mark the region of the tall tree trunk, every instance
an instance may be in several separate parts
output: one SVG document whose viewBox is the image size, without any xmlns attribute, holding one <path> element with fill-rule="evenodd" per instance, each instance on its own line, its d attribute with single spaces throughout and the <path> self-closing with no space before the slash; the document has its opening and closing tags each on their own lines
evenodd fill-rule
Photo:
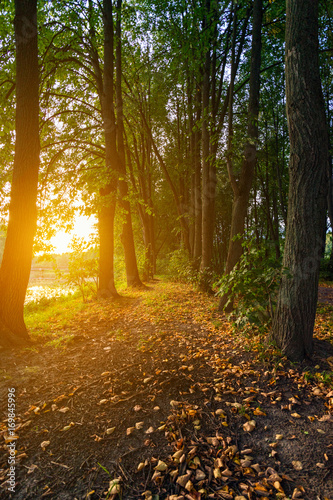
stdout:
<svg viewBox="0 0 333 500">
<path fill-rule="evenodd" d="M 238 262 L 242 254 L 242 238 L 234 238 L 238 235 L 243 236 L 249 198 L 256 162 L 256 144 L 258 136 L 259 93 L 260 87 L 261 45 L 262 9 L 262 0 L 254 0 L 253 15 L 252 40 L 250 78 L 249 100 L 248 113 L 248 140 L 245 146 L 244 154 L 239 181 L 237 181 L 232 169 L 232 161 L 230 157 L 228 159 L 228 172 L 234 195 L 230 236 L 228 253 L 225 271 L 225 274 L 229 274 Z M 219 308 L 222 312 L 229 300 L 229 293 L 221 297 Z M 229 114 L 232 113 L 233 75 L 230 90 L 230 102 Z M 226 311 L 232 310 L 232 304 L 230 301 Z"/>
<path fill-rule="evenodd" d="M 206 270 L 211 268 L 213 249 L 213 239 L 215 223 L 215 206 L 216 184 L 216 176 L 215 165 L 210 156 L 210 133 L 209 129 L 210 105 L 210 87 L 211 65 L 211 58 L 210 54 L 211 48 L 211 37 L 209 34 L 208 39 L 208 44 L 206 51 L 203 75 L 202 94 L 202 252 L 201 269 Z M 203 31 L 211 29 L 210 22 L 208 19 L 211 13 L 211 5 L 210 0 L 206 0 L 206 11 L 203 26 Z"/>
<path fill-rule="evenodd" d="M 23 345 L 29 343 L 29 336 L 24 321 L 24 302 L 30 275 L 33 245 L 37 220 L 37 209 L 36 207 L 40 148 L 39 137 L 39 82 L 38 59 L 37 30 L 37 0 L 16 0 L 14 25 L 15 31 L 16 55 L 16 128 L 15 153 L 7 234 L 2 262 L 0 270 L 0 345 L 5 346 Z"/>
<path fill-rule="evenodd" d="M 118 295 L 115 287 L 114 278 L 114 221 L 116 202 L 117 181 L 119 166 L 119 161 L 116 148 L 116 129 L 114 107 L 114 37 L 112 4 L 111 0 L 103 0 L 104 44 L 104 72 L 102 104 L 102 109 L 105 143 L 106 166 L 108 174 L 108 182 L 105 188 L 100 189 L 103 205 L 99 212 L 98 218 L 99 222 L 100 250 L 99 295 L 105 297 Z"/>
<path fill-rule="evenodd" d="M 319 268 L 322 246 L 323 230 L 325 222 L 328 173 L 328 139 L 324 103 L 321 86 L 318 57 L 318 0 L 287 0 L 286 35 L 286 87 L 287 113 L 290 142 L 290 158 L 289 169 L 290 179 L 286 238 L 283 264 L 291 274 L 291 279 L 283 274 L 281 282 L 273 325 L 272 338 L 287 356 L 294 361 L 302 360 L 306 356 L 311 356 L 313 351 L 313 330 L 317 303 Z"/>
<path fill-rule="evenodd" d="M 116 40 L 116 92 L 117 114 L 117 129 L 118 151 L 120 162 L 120 177 L 118 181 L 119 193 L 120 197 L 119 204 L 123 211 L 123 215 L 124 219 L 121 240 L 124 248 L 127 285 L 129 287 L 143 286 L 138 271 L 133 232 L 130 201 L 127 199 L 128 193 L 128 185 L 126 179 L 126 166 L 124 140 L 124 128 L 123 109 L 122 88 L 121 84 L 122 80 L 122 65 L 121 42 L 121 16 L 122 0 L 117 0 Z"/>
<path fill-rule="evenodd" d="M 201 90 L 198 82 L 197 84 L 195 104 L 196 104 L 196 127 L 194 133 L 194 206 L 194 239 L 193 260 L 197 270 L 199 267 L 202 254 L 202 212 L 201 167 L 200 147 L 201 139 L 201 132 L 198 125 L 201 118 Z"/>
</svg>

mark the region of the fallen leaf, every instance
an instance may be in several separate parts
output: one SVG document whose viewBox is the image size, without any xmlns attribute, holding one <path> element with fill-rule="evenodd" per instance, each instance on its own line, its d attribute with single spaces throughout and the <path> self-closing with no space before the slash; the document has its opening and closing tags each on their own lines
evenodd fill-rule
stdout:
<svg viewBox="0 0 333 500">
<path fill-rule="evenodd" d="M 195 477 L 196 481 L 201 481 L 205 479 L 206 478 L 206 474 L 204 472 L 199 469 L 197 469 L 196 472 Z"/>
<path fill-rule="evenodd" d="M 256 422 L 253 420 L 251 420 L 243 424 L 243 427 L 244 431 L 248 432 L 252 432 L 255 428 L 256 426 Z"/>
<path fill-rule="evenodd" d="M 301 462 L 299 461 L 292 461 L 292 464 L 295 470 L 299 470 L 299 471 L 303 469 L 303 466 Z"/>
<path fill-rule="evenodd" d="M 121 495 L 122 485 L 121 487 L 122 478 L 120 477 L 115 479 L 114 478 L 111 482 L 110 480 L 109 486 L 108 495 Z"/>
<path fill-rule="evenodd" d="M 70 411 L 70 408 L 68 407 L 63 407 L 58 410 L 58 411 L 62 413 L 66 413 L 66 412 Z"/>
<path fill-rule="evenodd" d="M 253 412 L 254 415 L 259 416 L 266 416 L 266 413 L 264 412 L 258 408 L 256 408 Z"/>
<path fill-rule="evenodd" d="M 190 492 L 193 490 L 193 484 L 190 480 L 186 483 L 185 488 L 186 490 Z"/>
<path fill-rule="evenodd" d="M 50 441 L 43 441 L 40 446 L 41 446 L 42 450 L 45 451 L 45 448 L 50 445 Z"/>
<path fill-rule="evenodd" d="M 38 467 L 37 465 L 33 464 L 31 465 L 30 465 L 27 471 L 28 474 L 30 474 L 34 472 Z"/>
<path fill-rule="evenodd" d="M 187 483 L 189 480 L 192 474 L 190 473 L 183 475 L 178 477 L 177 481 L 175 482 L 178 484 L 182 487 L 184 488 Z"/>
<path fill-rule="evenodd" d="M 160 460 L 159 461 L 156 467 L 154 468 L 156 471 L 163 472 L 167 469 L 167 464 L 164 462 Z"/>
<path fill-rule="evenodd" d="M 62 427 L 64 428 L 60 430 L 64 431 L 67 431 L 76 424 L 73 423 L 75 422 L 70 422 L 70 424 L 64 427 Z"/>
<path fill-rule="evenodd" d="M 109 435 L 110 435 L 115 431 L 115 427 L 110 427 L 112 428 L 108 428 L 106 431 L 106 434 Z"/>
</svg>

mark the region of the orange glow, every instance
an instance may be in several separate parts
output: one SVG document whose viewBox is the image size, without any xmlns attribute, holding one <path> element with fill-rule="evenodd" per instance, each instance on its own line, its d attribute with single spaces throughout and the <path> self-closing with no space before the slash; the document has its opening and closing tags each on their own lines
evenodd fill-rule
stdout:
<svg viewBox="0 0 333 500">
<path fill-rule="evenodd" d="M 55 236 L 51 238 L 51 243 L 54 247 L 54 253 L 59 254 L 65 253 L 69 251 L 69 245 L 71 240 L 73 236 L 77 236 L 83 238 L 88 241 L 91 234 L 95 233 L 94 225 L 98 222 L 94 216 L 87 217 L 87 216 L 80 215 L 75 218 L 74 227 L 72 231 L 68 233 L 64 231 L 59 231 Z"/>
</svg>

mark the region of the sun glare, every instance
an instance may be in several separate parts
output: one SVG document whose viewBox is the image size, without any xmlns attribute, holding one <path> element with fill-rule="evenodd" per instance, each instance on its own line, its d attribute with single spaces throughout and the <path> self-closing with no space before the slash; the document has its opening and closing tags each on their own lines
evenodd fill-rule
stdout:
<svg viewBox="0 0 333 500">
<path fill-rule="evenodd" d="M 95 225 L 97 221 L 93 215 L 89 217 L 81 215 L 75 218 L 74 227 L 72 231 L 68 233 L 64 231 L 59 231 L 55 236 L 51 238 L 51 243 L 54 247 L 54 253 L 59 254 L 65 253 L 69 251 L 69 246 L 71 239 L 75 236 L 83 238 L 86 240 L 89 240 L 90 235 L 95 232 Z"/>
</svg>

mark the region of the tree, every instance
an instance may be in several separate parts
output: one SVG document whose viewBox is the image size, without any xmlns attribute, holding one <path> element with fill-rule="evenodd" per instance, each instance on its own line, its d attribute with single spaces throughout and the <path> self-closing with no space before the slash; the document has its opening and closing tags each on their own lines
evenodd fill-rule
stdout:
<svg viewBox="0 0 333 500">
<path fill-rule="evenodd" d="M 39 82 L 38 59 L 37 30 L 37 0 L 15 0 L 15 17 L 14 21 L 16 54 L 16 133 L 15 152 L 8 226 L 3 258 L 0 270 L 0 286 L 1 290 L 0 305 L 0 344 L 6 346 L 23 345 L 29 343 L 29 336 L 24 321 L 23 311 L 25 297 L 29 279 L 31 266 L 34 235 L 36 230 L 37 210 L 36 206 L 40 149 L 39 138 Z"/>
<path fill-rule="evenodd" d="M 286 35 L 285 61 L 286 65 L 286 92 L 287 112 L 290 143 L 290 155 L 289 172 L 290 178 L 286 240 L 283 264 L 291 274 L 291 279 L 286 275 L 282 276 L 277 305 L 273 325 L 272 338 L 287 356 L 294 361 L 302 360 L 306 356 L 311 356 L 313 349 L 313 331 L 317 302 L 319 267 L 325 222 L 328 175 L 328 139 L 324 103 L 319 72 L 318 49 L 318 0 L 287 0 Z"/>
<path fill-rule="evenodd" d="M 258 126 L 259 104 L 261 53 L 262 2 L 262 0 L 255 0 L 253 10 L 252 46 L 251 53 L 250 86 L 249 94 L 248 121 L 247 125 L 248 139 L 245 145 L 243 158 L 239 180 L 237 180 L 234 171 L 231 156 L 231 151 L 228 152 L 227 164 L 229 177 L 234 194 L 230 238 L 225 274 L 229 274 L 238 262 L 242 253 L 242 240 L 236 236 L 243 235 L 245 222 L 248 206 L 249 198 L 256 162 L 256 144 L 258 137 Z M 229 147 L 231 150 L 232 144 L 232 111 L 234 68 L 234 62 L 232 68 L 230 91 L 229 112 Z M 220 310 L 223 310 L 229 301 L 229 294 L 225 294 L 220 301 Z"/>
<path fill-rule="evenodd" d="M 122 54 L 121 31 L 121 18 L 122 0 L 117 0 L 116 38 L 116 97 L 117 119 L 117 130 L 118 152 L 120 160 L 120 177 L 118 181 L 120 199 L 119 204 L 123 211 L 124 222 L 123 223 L 123 230 L 121 238 L 124 248 L 127 282 L 127 286 L 132 287 L 138 287 L 142 286 L 138 271 L 133 232 L 131 210 L 131 206 L 128 197 L 128 185 L 126 179 L 126 160 L 125 155 L 124 132 L 123 100 L 122 93 Z"/>
</svg>

